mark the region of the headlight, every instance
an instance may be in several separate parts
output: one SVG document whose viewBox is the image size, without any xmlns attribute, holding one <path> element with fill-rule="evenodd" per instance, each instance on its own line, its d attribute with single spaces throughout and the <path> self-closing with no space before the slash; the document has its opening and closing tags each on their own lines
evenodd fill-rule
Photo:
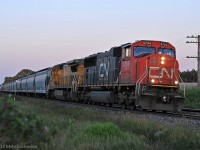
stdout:
<svg viewBox="0 0 200 150">
<path fill-rule="evenodd" d="M 162 60 L 161 63 L 162 65 L 166 63 Z"/>
<path fill-rule="evenodd" d="M 161 57 L 161 64 L 164 65 L 165 63 L 165 57 Z"/>
<path fill-rule="evenodd" d="M 151 83 L 155 83 L 155 80 L 153 79 L 151 79 Z"/>
<path fill-rule="evenodd" d="M 175 81 L 176 86 L 178 83 L 178 81 Z"/>
<path fill-rule="evenodd" d="M 161 60 L 164 61 L 165 59 L 165 57 L 161 57 Z"/>
</svg>

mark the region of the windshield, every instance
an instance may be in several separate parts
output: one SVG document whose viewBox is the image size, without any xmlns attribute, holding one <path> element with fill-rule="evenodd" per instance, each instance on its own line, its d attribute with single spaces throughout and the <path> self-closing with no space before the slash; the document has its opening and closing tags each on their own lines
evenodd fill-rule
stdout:
<svg viewBox="0 0 200 150">
<path fill-rule="evenodd" d="M 158 54 L 162 54 L 169 55 L 172 57 L 175 57 L 174 50 L 162 48 L 160 48 L 159 47 Z"/>
<path fill-rule="evenodd" d="M 156 49 L 152 47 L 134 47 L 134 55 L 135 57 L 142 56 L 150 54 L 155 54 L 156 53 Z"/>
</svg>

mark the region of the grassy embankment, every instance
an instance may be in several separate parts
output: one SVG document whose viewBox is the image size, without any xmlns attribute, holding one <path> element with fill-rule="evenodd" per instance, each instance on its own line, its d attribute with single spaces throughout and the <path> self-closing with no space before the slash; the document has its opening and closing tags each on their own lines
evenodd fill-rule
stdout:
<svg viewBox="0 0 200 150">
<path fill-rule="evenodd" d="M 184 107 L 187 108 L 200 109 L 200 88 L 186 88 L 186 98 L 184 103 Z"/>
<path fill-rule="evenodd" d="M 1 140 L 0 144 L 32 144 L 36 145 L 41 149 L 75 149 L 79 150 L 88 149 L 105 149 L 109 150 L 124 149 L 128 150 L 133 149 L 143 150 L 148 149 L 180 149 L 184 150 L 193 149 L 200 149 L 200 132 L 183 127 L 171 127 L 158 124 L 142 119 L 135 118 L 130 115 L 111 115 L 99 113 L 86 108 L 67 108 L 58 104 L 43 101 L 33 100 L 17 100 L 17 107 L 11 99 L 7 100 L 1 98 L 0 111 L 0 130 Z M 9 126 L 4 123 L 3 122 L 9 123 Z M 4 143 L 2 143 L 2 139 L 4 139 Z"/>
</svg>

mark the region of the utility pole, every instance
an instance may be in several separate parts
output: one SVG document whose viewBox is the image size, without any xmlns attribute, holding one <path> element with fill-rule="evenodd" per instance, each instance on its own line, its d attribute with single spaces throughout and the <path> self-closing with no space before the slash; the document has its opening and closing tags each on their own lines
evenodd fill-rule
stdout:
<svg viewBox="0 0 200 150">
<path fill-rule="evenodd" d="M 200 89 L 200 35 L 196 36 L 192 36 L 194 35 L 190 36 L 187 36 L 187 38 L 194 38 L 198 40 L 196 41 L 188 41 L 185 43 L 197 43 L 198 45 L 198 49 L 197 56 L 196 57 L 194 56 L 187 56 L 186 58 L 197 58 L 198 63 L 197 72 L 197 87 L 199 87 Z"/>
</svg>

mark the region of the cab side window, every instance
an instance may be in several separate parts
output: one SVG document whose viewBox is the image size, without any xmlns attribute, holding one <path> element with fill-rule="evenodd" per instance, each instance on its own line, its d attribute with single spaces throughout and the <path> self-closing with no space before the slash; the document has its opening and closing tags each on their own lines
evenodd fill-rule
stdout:
<svg viewBox="0 0 200 150">
<path fill-rule="evenodd" d="M 126 58 L 131 57 L 131 47 L 127 47 L 123 48 L 123 58 Z"/>
</svg>

